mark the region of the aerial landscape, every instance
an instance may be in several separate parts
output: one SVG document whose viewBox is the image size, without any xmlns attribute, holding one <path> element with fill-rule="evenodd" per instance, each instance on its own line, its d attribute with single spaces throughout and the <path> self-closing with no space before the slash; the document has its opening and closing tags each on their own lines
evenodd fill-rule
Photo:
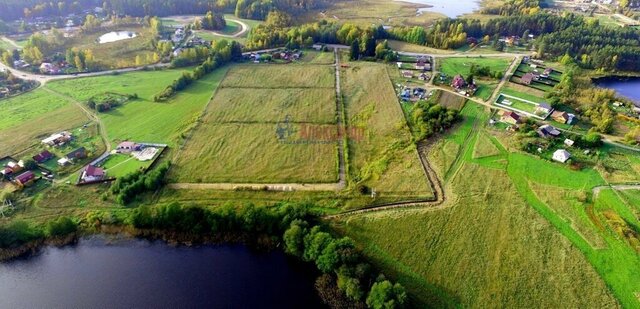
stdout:
<svg viewBox="0 0 640 309">
<path fill-rule="evenodd" d="M 456 2 L 437 0 L 240 0 L 218 1 L 196 0 L 0 0 L 0 308 L 509 308 L 640 308 L 640 0 L 465 0 Z"/>
</svg>

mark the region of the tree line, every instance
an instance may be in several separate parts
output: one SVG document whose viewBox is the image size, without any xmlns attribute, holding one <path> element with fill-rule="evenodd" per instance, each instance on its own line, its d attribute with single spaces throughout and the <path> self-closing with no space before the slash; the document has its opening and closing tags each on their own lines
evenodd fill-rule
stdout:
<svg viewBox="0 0 640 309">
<path fill-rule="evenodd" d="M 242 55 L 242 49 L 238 42 L 222 40 L 214 43 L 211 49 L 205 47 L 207 59 L 201 64 L 194 69 L 191 73 L 185 72 L 162 91 L 154 96 L 154 102 L 160 102 L 166 100 L 187 87 L 195 81 L 201 78 L 223 65 L 229 62 L 241 59 Z M 173 60 L 172 64 L 177 67 L 178 66 L 189 65 L 189 61 L 183 61 L 179 58 Z"/>
<path fill-rule="evenodd" d="M 139 170 L 135 172 L 116 179 L 112 184 L 110 188 L 110 193 L 116 196 L 116 200 L 120 205 L 125 205 L 133 201 L 138 195 L 148 191 L 153 191 L 161 187 L 164 183 L 164 178 L 170 167 L 170 162 L 167 161 L 156 168 L 146 173 Z"/>
</svg>

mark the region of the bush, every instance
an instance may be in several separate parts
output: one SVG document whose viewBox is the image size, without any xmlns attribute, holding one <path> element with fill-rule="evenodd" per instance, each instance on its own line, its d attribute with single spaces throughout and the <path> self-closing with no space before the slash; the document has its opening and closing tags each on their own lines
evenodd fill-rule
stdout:
<svg viewBox="0 0 640 309">
<path fill-rule="evenodd" d="M 50 221 L 45 225 L 44 232 L 47 237 L 64 236 L 71 234 L 76 232 L 78 228 L 78 224 L 70 218 L 66 217 L 61 217 L 55 220 Z"/>
</svg>

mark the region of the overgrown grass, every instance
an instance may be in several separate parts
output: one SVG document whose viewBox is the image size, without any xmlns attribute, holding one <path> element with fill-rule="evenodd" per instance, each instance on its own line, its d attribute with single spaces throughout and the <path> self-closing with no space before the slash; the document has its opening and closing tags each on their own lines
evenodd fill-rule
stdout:
<svg viewBox="0 0 640 309">
<path fill-rule="evenodd" d="M 364 132 L 360 140 L 352 140 L 349 154 L 351 175 L 354 182 L 364 185 L 376 191 L 379 196 L 396 196 L 400 199 L 408 199 L 433 196 L 431 189 L 420 162 L 401 108 L 384 65 L 372 63 L 353 62 L 348 69 L 343 69 L 343 87 L 347 116 L 347 126 L 354 128 L 358 128 Z"/>
<path fill-rule="evenodd" d="M 239 65 L 230 70 L 226 78 L 222 83 L 222 87 L 266 88 L 333 88 L 335 83 L 332 68 L 328 66 L 304 66 L 282 65 Z"/>
</svg>

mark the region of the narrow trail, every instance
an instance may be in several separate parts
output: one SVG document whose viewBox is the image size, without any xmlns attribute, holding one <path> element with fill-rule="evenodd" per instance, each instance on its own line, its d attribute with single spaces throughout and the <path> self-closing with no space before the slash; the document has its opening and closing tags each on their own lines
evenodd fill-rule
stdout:
<svg viewBox="0 0 640 309">
<path fill-rule="evenodd" d="M 593 200 L 597 199 L 598 196 L 601 190 L 606 189 L 613 189 L 618 191 L 631 190 L 640 190 L 640 184 L 608 184 L 610 185 L 605 185 L 597 186 L 592 189 L 593 196 Z"/>
<path fill-rule="evenodd" d="M 343 140 L 345 132 L 345 125 L 346 119 L 343 119 L 344 111 L 344 106 L 341 92 L 340 73 L 340 65 L 338 49 L 334 47 L 335 69 L 335 78 L 336 100 L 336 121 L 338 133 L 338 147 L 339 173 L 338 190 L 342 190 L 346 185 L 346 166 L 344 152 L 348 151 L 345 147 Z"/>
</svg>

